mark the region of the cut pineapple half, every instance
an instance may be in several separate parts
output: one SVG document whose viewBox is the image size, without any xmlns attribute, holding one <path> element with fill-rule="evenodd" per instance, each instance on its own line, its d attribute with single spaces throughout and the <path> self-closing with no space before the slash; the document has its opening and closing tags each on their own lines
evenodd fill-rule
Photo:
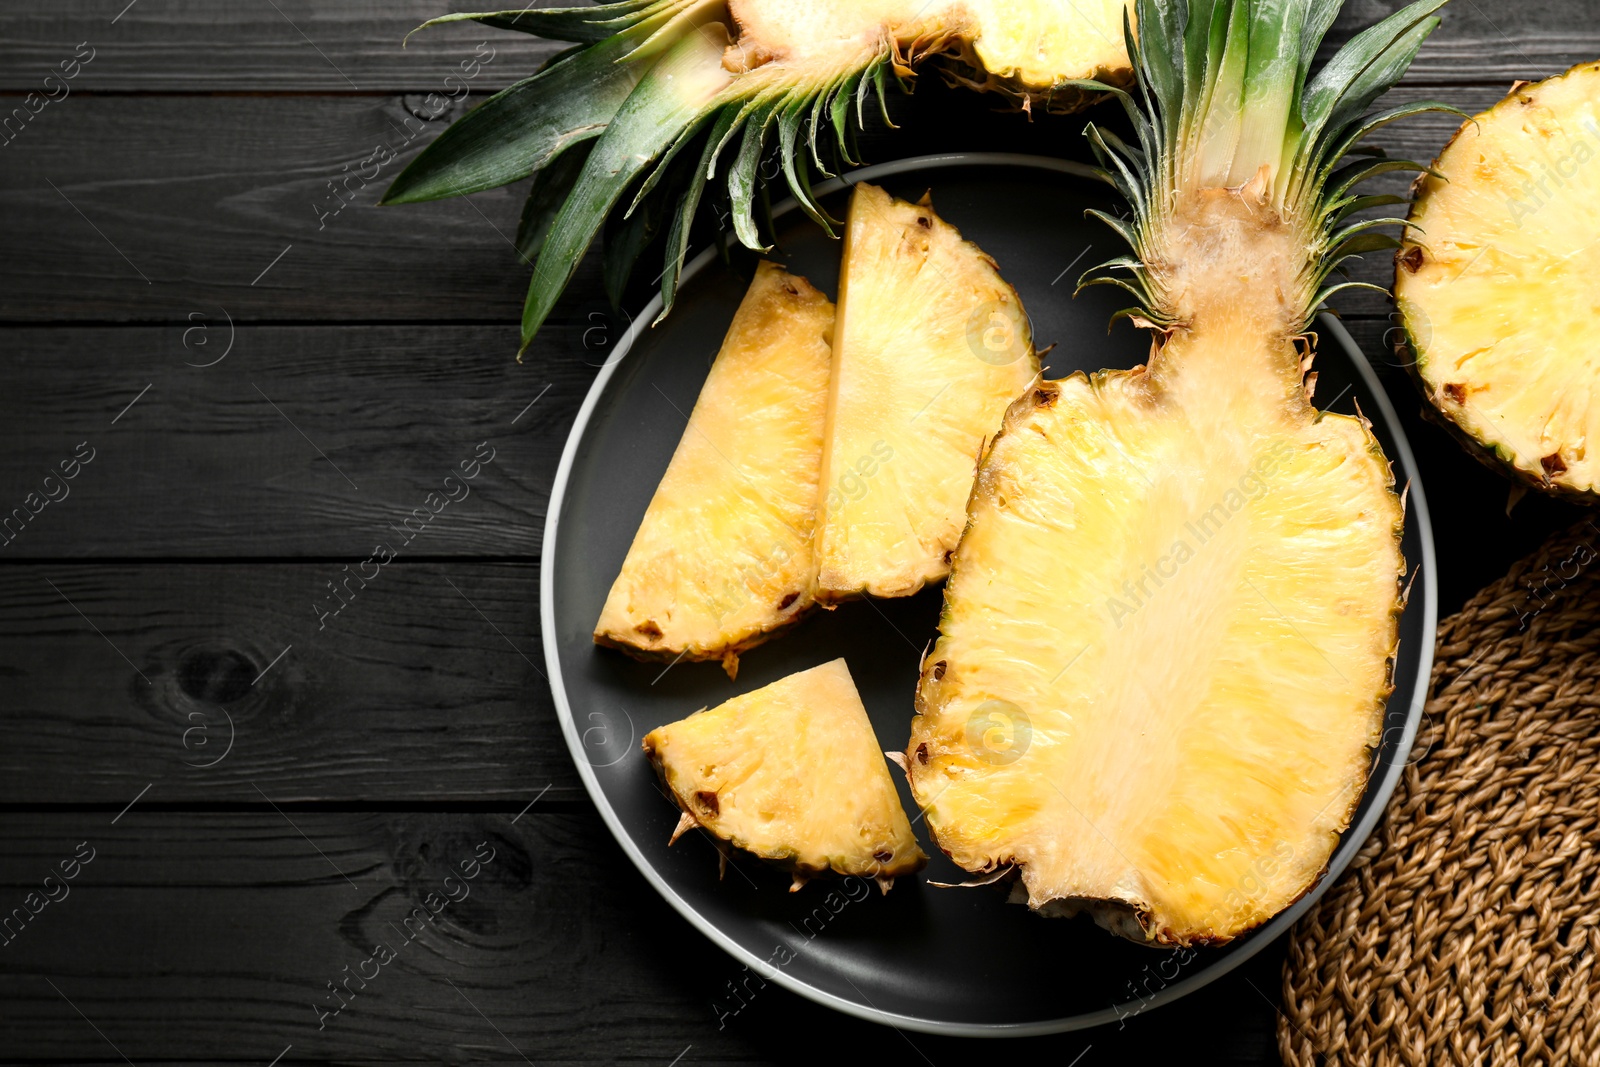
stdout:
<svg viewBox="0 0 1600 1067">
<path fill-rule="evenodd" d="M 522 340 L 526 349 L 608 216 L 607 279 L 624 280 L 662 218 L 670 218 L 660 280 L 664 316 L 672 306 L 695 214 L 710 179 L 725 181 L 733 230 L 744 245 L 762 251 L 766 243 L 752 209 L 759 193 L 778 172 L 803 209 L 831 233 L 831 222 L 811 195 L 813 176 L 855 161 L 854 141 L 872 94 L 888 120 L 887 85 L 911 86 L 913 73 L 929 58 L 947 57 L 950 81 L 1007 94 L 1025 109 L 1073 110 L 1099 95 L 1094 79 L 1120 84 L 1130 79 L 1126 0 L 624 0 L 594 7 L 538 8 L 442 16 L 427 25 L 475 18 L 491 26 L 581 43 L 561 60 L 501 92 L 451 126 L 398 176 L 384 196 L 384 204 L 430 200 L 505 185 L 543 168 L 549 179 L 534 182 L 517 244 L 524 257 L 538 256 L 524 309 Z M 580 166 L 552 164 L 575 145 L 589 156 Z M 771 170 L 762 164 L 770 142 L 777 144 Z"/>
<path fill-rule="evenodd" d="M 794 621 L 814 604 L 815 568 L 813 545 L 819 470 L 834 319 L 834 306 L 804 279 L 771 262 L 761 262 L 703 386 L 683 434 L 608 595 L 593 635 L 595 641 L 643 658 L 721 660 L 730 677 L 736 674 L 739 654 Z"/>
<path fill-rule="evenodd" d="M 923 663 L 906 763 L 914 795 L 939 846 L 968 871 L 1017 875 L 1016 892 L 1045 914 L 1089 913 L 1112 932 L 1170 946 L 1228 942 L 1305 895 L 1323 872 L 1364 791 L 1389 692 L 1400 610 L 1402 508 L 1389 466 L 1366 420 L 1315 410 L 1306 378 L 1315 339 L 1304 333 L 1338 261 L 1371 245 L 1350 186 L 1394 161 L 1338 166 L 1367 129 L 1399 114 L 1362 119 L 1369 103 L 1398 78 L 1438 20 L 1428 14 L 1444 0 L 1422 0 L 1355 38 L 1311 80 L 1305 71 L 1339 7 L 1312 0 L 1228 0 L 1187 8 L 1140 0 L 1139 95 L 1122 97 L 1142 149 L 1090 128 L 1107 176 L 1131 202 L 1131 220 L 1108 219 L 1137 252 L 1094 271 L 1139 295 L 1135 321 L 1161 325 L 1148 367 L 1037 384 L 1012 406 L 982 462 L 946 592 L 939 639 Z"/>
<path fill-rule="evenodd" d="M 906 596 L 948 573 L 948 554 L 959 540 L 978 453 L 998 428 L 1005 409 L 1039 373 L 1028 322 L 1015 290 L 1000 277 L 995 262 L 935 213 L 926 198 L 919 205 L 896 199 L 878 187 L 861 182 L 852 195 L 846 231 L 824 453 L 817 546 L 819 597 L 826 602 L 863 594 L 884 597 Z"/>
<path fill-rule="evenodd" d="M 927 861 L 911 830 L 871 724 L 843 658 L 785 678 L 646 734 L 642 745 L 683 814 L 673 839 L 698 824 L 720 839 L 793 871 L 797 890 L 808 877 L 826 871 L 875 879 L 885 893 L 895 878 L 918 871 Z"/>
<path fill-rule="evenodd" d="M 1600 253 L 1600 63 L 1590 63 L 1542 83 L 1518 87 L 1498 105 L 1464 124 L 1433 166 L 1440 176 L 1425 178 L 1411 216 L 1414 229 L 1398 258 L 1395 294 L 1413 350 L 1416 374 L 1430 403 L 1462 433 L 1477 453 L 1538 488 L 1594 499 L 1600 477 L 1600 450 L 1588 456 L 1589 440 L 1600 442 L 1600 354 L 1594 342 L 1600 323 L 1593 268 Z"/>
<path fill-rule="evenodd" d="M 1393 646 L 1400 511 L 1386 463 L 1364 423 L 1285 404 L 1263 405 L 1195 379 L 1218 368 L 1185 369 L 1175 341 L 1161 354 L 1172 374 L 1121 372 L 1043 383 L 1016 403 L 983 466 L 948 589 L 940 639 L 924 664 L 908 761 L 914 792 L 941 847 L 969 871 L 1016 865 L 1034 907 L 1069 913 L 1086 907 L 1117 932 L 1167 943 L 1222 941 L 1261 922 L 1300 896 L 1319 874 L 1360 795 L 1380 732 Z"/>
</svg>

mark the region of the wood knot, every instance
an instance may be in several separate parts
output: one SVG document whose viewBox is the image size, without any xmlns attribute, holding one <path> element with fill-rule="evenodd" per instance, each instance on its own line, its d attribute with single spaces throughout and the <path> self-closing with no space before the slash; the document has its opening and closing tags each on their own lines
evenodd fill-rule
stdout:
<svg viewBox="0 0 1600 1067">
<path fill-rule="evenodd" d="M 495 816 L 421 816 L 394 827 L 391 844 L 396 881 L 411 908 L 422 907 L 434 917 L 435 928 L 454 927 L 485 939 L 501 935 L 501 925 L 517 912 L 517 900 L 526 894 L 532 882 L 532 860 L 525 846 L 503 832 Z"/>
<path fill-rule="evenodd" d="M 132 680 L 130 691 L 136 703 L 152 716 L 163 730 L 171 730 L 171 754 L 191 768 L 206 769 L 221 763 L 231 752 L 238 732 L 251 720 L 272 719 L 281 722 L 290 717 L 298 691 L 299 667 L 292 653 L 281 647 L 269 652 L 269 647 L 247 639 L 234 641 L 176 641 L 154 648 L 142 672 L 143 677 Z"/>
<path fill-rule="evenodd" d="M 196 700 L 214 703 L 233 703 L 247 694 L 260 669 L 235 648 L 200 647 L 191 650 L 182 657 L 177 666 L 177 684 L 182 691 Z"/>
</svg>

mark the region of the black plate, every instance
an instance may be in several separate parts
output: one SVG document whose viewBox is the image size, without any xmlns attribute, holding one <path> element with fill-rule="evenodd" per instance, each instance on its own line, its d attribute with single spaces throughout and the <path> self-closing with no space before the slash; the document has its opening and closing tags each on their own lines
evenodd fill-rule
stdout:
<svg viewBox="0 0 1600 1067">
<path fill-rule="evenodd" d="M 720 883 L 716 853 L 706 837 L 692 834 L 667 848 L 676 815 L 638 747 L 644 732 L 839 655 L 846 657 L 884 748 L 902 748 L 907 740 L 919 653 L 935 635 L 941 589 L 902 600 L 848 603 L 745 655 L 736 684 L 715 663 L 641 664 L 592 644 L 592 628 L 646 506 L 665 469 L 753 267 L 738 255 L 728 265 L 707 250 L 689 267 L 675 310 L 661 326 L 648 329 L 658 305 L 645 307 L 598 375 L 568 440 L 555 484 L 544 541 L 541 606 L 545 651 L 558 713 L 585 785 L 618 841 L 653 885 L 689 920 L 749 968 L 813 1000 L 865 1018 L 928 1032 L 1000 1036 L 1057 1032 L 1115 1020 L 1196 989 L 1238 965 L 1289 926 L 1347 864 L 1373 827 L 1410 751 L 1430 671 L 1436 613 L 1432 529 L 1411 451 L 1373 371 L 1336 320 L 1323 316 L 1318 396 L 1348 414 L 1358 401 L 1411 493 L 1404 548 L 1411 570 L 1421 569 L 1401 627 L 1400 652 L 1382 747 L 1364 801 L 1317 888 L 1269 924 L 1226 948 L 1179 952 L 1154 950 L 1110 936 L 1086 919 L 1043 919 L 987 889 L 943 890 L 924 883 L 965 878 L 916 827 L 931 861 L 922 878 L 905 880 L 886 897 L 825 880 L 788 894 L 788 877 L 748 856 L 737 857 Z M 1108 206 L 1104 191 L 1071 164 L 1031 156 L 930 156 L 855 171 L 847 181 L 870 180 L 912 200 L 931 188 L 936 210 L 997 260 L 1032 316 L 1036 344 L 1058 343 L 1047 359 L 1049 376 L 1143 363 L 1150 342 L 1130 326 L 1105 327 L 1126 296 L 1106 286 L 1071 297 L 1083 269 L 1120 252 L 1111 234 L 1083 210 Z M 836 294 L 840 246 L 789 204 L 778 210 L 779 249 L 773 254 L 826 292 Z M 848 190 L 838 180 L 819 189 L 833 217 L 843 218 Z M 902 777 L 895 773 L 907 811 L 916 812 Z"/>
</svg>

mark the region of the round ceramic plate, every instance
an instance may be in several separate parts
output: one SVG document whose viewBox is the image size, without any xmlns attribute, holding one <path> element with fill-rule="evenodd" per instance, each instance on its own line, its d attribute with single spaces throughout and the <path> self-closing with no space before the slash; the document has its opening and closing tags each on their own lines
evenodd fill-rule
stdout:
<svg viewBox="0 0 1600 1067">
<path fill-rule="evenodd" d="M 753 260 L 737 254 L 727 263 L 708 249 L 687 267 L 675 310 L 654 329 L 659 300 L 641 310 L 596 377 L 565 447 L 551 499 L 543 548 L 541 606 L 544 647 L 558 714 L 586 787 L 618 842 L 655 888 L 686 918 L 750 969 L 811 999 L 855 1015 L 915 1030 L 966 1035 L 1030 1035 L 1105 1023 L 1183 995 L 1234 968 L 1287 928 L 1346 866 L 1376 822 L 1410 751 L 1429 677 L 1436 615 L 1433 549 L 1427 506 L 1409 445 L 1372 369 L 1336 319 L 1320 319 L 1318 406 L 1353 413 L 1358 402 L 1410 492 L 1404 550 L 1416 582 L 1406 611 L 1385 731 L 1366 794 L 1323 879 L 1305 897 L 1265 926 L 1222 949 L 1157 951 L 1110 936 L 1087 919 L 1042 919 L 990 889 L 941 889 L 927 883 L 967 878 L 932 844 L 920 819 L 915 828 L 931 861 L 920 877 L 904 879 L 886 896 L 822 879 L 790 894 L 788 876 L 740 853 L 719 881 L 717 852 L 703 833 L 667 845 L 679 813 L 660 790 L 639 743 L 648 730 L 838 656 L 846 658 L 884 748 L 902 749 L 908 737 L 920 652 L 935 636 L 941 588 L 899 601 L 855 602 L 811 617 L 790 632 L 744 655 L 736 683 L 715 663 L 644 664 L 592 644 L 592 628 L 753 270 Z M 1111 208 L 1104 190 L 1075 165 L 1031 156 L 955 155 L 911 159 L 859 170 L 817 189 L 831 215 L 843 219 L 850 184 L 867 179 L 913 201 L 930 189 L 938 212 L 996 259 L 1032 317 L 1035 344 L 1051 344 L 1046 376 L 1138 365 L 1147 358 L 1150 341 L 1131 326 L 1106 327 L 1126 295 L 1108 286 L 1071 295 L 1082 270 L 1122 252 L 1105 226 L 1084 216 L 1087 207 Z M 789 203 L 776 211 L 777 259 L 835 296 L 841 246 Z M 917 811 L 900 773 L 894 772 L 907 812 Z"/>
</svg>

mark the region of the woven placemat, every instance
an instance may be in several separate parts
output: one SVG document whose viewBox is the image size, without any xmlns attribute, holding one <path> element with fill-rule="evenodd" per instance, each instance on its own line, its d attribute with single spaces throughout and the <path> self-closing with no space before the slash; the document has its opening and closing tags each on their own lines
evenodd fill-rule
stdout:
<svg viewBox="0 0 1600 1067">
<path fill-rule="evenodd" d="M 1584 522 L 1554 538 L 1440 625 L 1430 700 L 1408 765 L 1382 821 L 1343 877 L 1294 929 L 1284 974 L 1279 1046 L 1286 1065 L 1600 1064 L 1600 802 L 1600 523 Z"/>
</svg>

